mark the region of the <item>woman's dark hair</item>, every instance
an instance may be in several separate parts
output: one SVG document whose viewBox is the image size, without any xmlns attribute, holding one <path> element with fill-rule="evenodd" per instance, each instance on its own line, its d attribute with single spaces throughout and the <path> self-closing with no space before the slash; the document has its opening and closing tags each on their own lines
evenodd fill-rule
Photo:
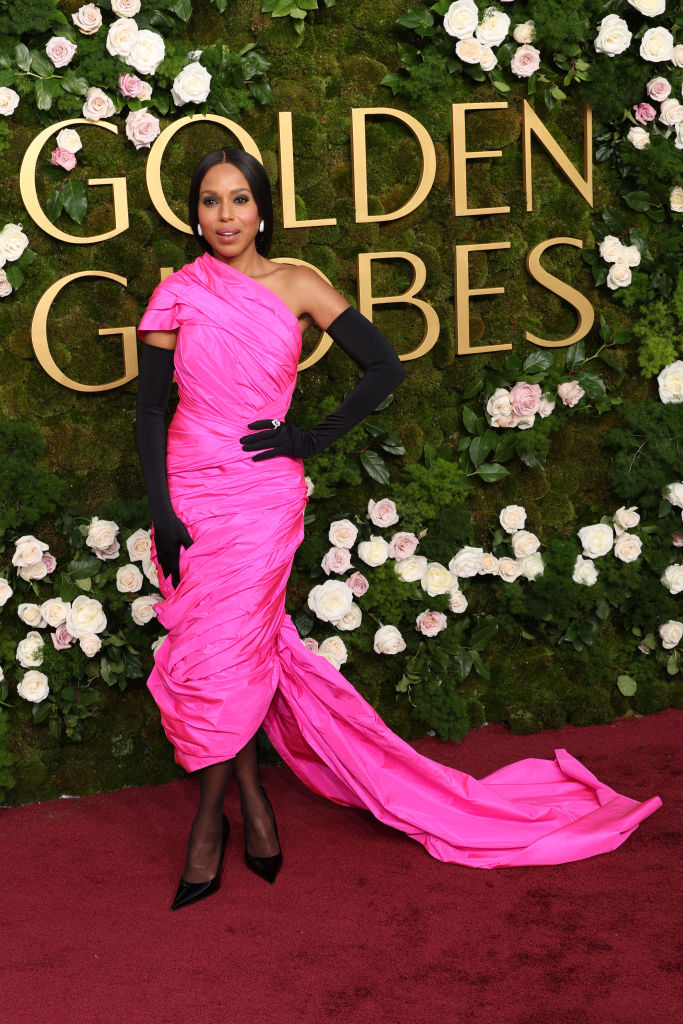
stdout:
<svg viewBox="0 0 683 1024">
<path fill-rule="evenodd" d="M 199 196 L 202 181 L 209 169 L 218 163 L 229 163 L 237 167 L 246 178 L 256 203 L 260 217 L 264 222 L 264 231 L 257 234 L 255 242 L 256 248 L 261 255 L 266 256 L 270 248 L 273 229 L 273 212 L 271 188 L 268 176 L 263 166 L 255 157 L 243 150 L 236 148 L 229 148 L 210 152 L 203 157 L 196 166 L 192 175 L 189 194 L 189 221 L 195 239 L 205 252 L 211 253 L 211 247 L 202 236 L 197 233 Z"/>
</svg>

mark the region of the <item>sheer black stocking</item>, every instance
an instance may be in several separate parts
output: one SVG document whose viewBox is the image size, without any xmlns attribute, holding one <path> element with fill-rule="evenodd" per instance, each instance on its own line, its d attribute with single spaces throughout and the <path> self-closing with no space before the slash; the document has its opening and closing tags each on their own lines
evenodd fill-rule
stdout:
<svg viewBox="0 0 683 1024">
<path fill-rule="evenodd" d="M 182 877 L 186 882 L 201 882 L 210 880 L 217 873 L 221 847 L 223 806 L 226 789 L 231 776 L 236 758 L 210 765 L 198 770 L 200 777 L 200 804 L 190 832 L 185 870 Z"/>
<path fill-rule="evenodd" d="M 253 857 L 266 857 L 275 856 L 280 850 L 279 843 L 275 833 L 273 819 L 259 787 L 255 737 L 254 736 L 236 756 L 234 760 L 234 775 L 240 791 L 241 807 L 245 825 L 245 839 L 248 851 Z"/>
</svg>

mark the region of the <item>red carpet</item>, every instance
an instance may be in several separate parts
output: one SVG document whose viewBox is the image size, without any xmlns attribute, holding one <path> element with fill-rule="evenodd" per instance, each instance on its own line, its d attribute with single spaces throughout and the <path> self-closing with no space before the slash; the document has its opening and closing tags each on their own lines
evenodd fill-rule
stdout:
<svg viewBox="0 0 683 1024">
<path fill-rule="evenodd" d="M 275 808 L 284 854 L 283 870 L 272 889 L 243 865 L 237 792 L 231 787 L 225 807 L 233 825 L 219 894 L 171 915 L 168 909 L 184 864 L 186 840 L 199 789 L 192 777 L 165 785 L 2 810 L 0 850 L 4 875 L 1 1016 L 3 1024 L 316 1024 L 327 1021 L 360 1024 L 667 1024 L 680 1019 L 681 793 L 680 741 L 683 711 L 669 710 L 639 719 L 622 719 L 610 725 L 566 728 L 519 738 L 496 724 L 471 732 L 459 746 L 426 739 L 415 744 L 422 753 L 479 777 L 522 757 L 553 757 L 554 747 L 565 747 L 611 787 L 638 800 L 659 794 L 664 804 L 615 852 L 561 866 L 483 870 L 434 862 L 416 842 L 381 825 L 365 813 L 338 807 L 311 794 L 283 767 L 264 768 L 262 778 Z"/>
</svg>

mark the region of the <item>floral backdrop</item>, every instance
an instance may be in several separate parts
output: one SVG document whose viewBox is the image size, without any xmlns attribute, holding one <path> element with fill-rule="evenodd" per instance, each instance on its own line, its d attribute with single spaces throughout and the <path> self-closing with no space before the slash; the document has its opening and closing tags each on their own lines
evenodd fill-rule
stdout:
<svg viewBox="0 0 683 1024">
<path fill-rule="evenodd" d="M 310 499 L 287 599 L 303 643 L 341 669 L 399 734 L 460 739 L 471 727 L 502 720 L 517 732 L 594 722 L 681 705 L 683 546 L 683 285 L 680 272 L 683 213 L 683 13 L 672 0 L 437 2 L 313 0 L 99 0 L 8 0 L 0 11 L 0 148 L 6 158 L 0 213 L 0 439 L 0 799 L 12 802 L 167 779 L 178 772 L 144 683 L 163 636 L 156 621 L 157 579 L 150 557 L 147 507 L 133 444 L 135 384 L 93 396 L 64 389 L 44 374 L 30 346 L 30 320 L 38 298 L 58 278 L 89 266 L 130 276 L 126 293 L 106 281 L 55 300 L 50 322 L 51 353 L 76 380 L 112 379 L 121 357 L 91 339 L 103 322 L 137 323 L 162 265 L 177 268 L 198 255 L 194 242 L 159 220 L 144 187 L 145 158 L 162 128 L 188 113 L 216 113 L 241 123 L 259 143 L 267 170 L 277 185 L 277 110 L 293 111 L 298 219 L 333 213 L 335 226 L 275 230 L 273 253 L 314 263 L 355 304 L 355 253 L 378 250 L 415 252 L 428 268 L 424 293 L 443 323 L 439 341 L 425 357 L 407 363 L 408 379 L 365 423 L 306 465 Z M 385 224 L 355 224 L 350 199 L 349 110 L 363 106 L 395 107 L 419 118 L 435 143 L 438 173 L 427 202 L 408 217 Z M 63 129 L 42 149 L 37 192 L 49 220 L 75 236 L 106 230 L 112 211 L 87 178 L 126 174 L 131 229 L 97 246 L 65 246 L 35 227 L 21 202 L 17 179 L 24 150 L 44 126 L 78 117 L 120 125 L 120 138 L 102 140 L 88 124 Z M 595 204 L 590 210 L 548 159 L 534 153 L 534 212 L 521 209 L 520 111 L 526 98 L 576 165 L 581 166 L 582 104 L 594 110 Z M 420 169 L 416 147 L 397 124 L 381 118 L 367 126 L 370 212 L 395 209 L 410 196 Z M 544 266 L 591 299 L 597 320 L 588 338 L 567 348 L 541 349 L 522 340 L 525 330 L 562 339 L 573 331 L 573 313 L 524 274 L 522 256 L 550 235 L 582 238 L 582 254 L 547 253 Z M 456 357 L 453 324 L 453 246 L 504 238 L 511 248 L 471 259 L 471 285 L 504 284 L 506 294 L 471 309 L 471 342 L 514 341 L 513 352 Z M 468 115 L 469 151 L 500 147 L 500 158 L 479 161 L 469 169 L 470 206 L 512 203 L 510 217 L 453 218 L 448 154 L 450 103 L 507 101 L 507 109 Z M 342 353 L 334 350 L 299 378 L 290 418 L 309 427 L 337 406 L 358 377 Z M 168 147 L 161 178 L 170 206 L 183 217 L 190 168 L 206 150 L 231 143 L 223 129 L 206 123 L 177 135 Z M 421 325 L 401 307 L 383 306 L 374 318 L 401 353 L 414 349 Z M 397 294 L 409 283 L 399 260 L 375 270 L 375 294 Z"/>
</svg>

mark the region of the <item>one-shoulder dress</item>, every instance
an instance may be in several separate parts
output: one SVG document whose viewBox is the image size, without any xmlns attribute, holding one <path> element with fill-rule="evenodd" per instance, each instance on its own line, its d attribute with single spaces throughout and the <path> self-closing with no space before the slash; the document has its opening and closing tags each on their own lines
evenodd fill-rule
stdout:
<svg viewBox="0 0 683 1024">
<path fill-rule="evenodd" d="M 164 279 L 153 292 L 138 331 L 178 330 L 174 361 L 180 399 L 167 434 L 167 475 L 172 505 L 194 541 L 180 553 L 180 582 L 176 588 L 163 574 L 152 545 L 163 601 L 154 606 L 167 637 L 158 649 L 148 683 L 177 762 L 189 772 L 233 757 L 262 725 L 282 759 L 310 789 L 338 803 L 370 810 L 376 818 L 416 839 L 438 860 L 483 868 L 563 863 L 614 850 L 662 802 L 656 795 L 640 803 L 610 789 L 564 749 L 556 749 L 554 760 L 530 758 L 506 766 L 480 780 L 424 757 L 393 733 L 339 670 L 305 646 L 285 608 L 285 591 L 295 553 L 304 536 L 303 514 L 308 499 L 303 460 L 281 456 L 255 462 L 238 441 L 253 420 L 286 417 L 295 386 L 302 342 L 297 318 L 270 289 L 208 253 Z"/>
</svg>

